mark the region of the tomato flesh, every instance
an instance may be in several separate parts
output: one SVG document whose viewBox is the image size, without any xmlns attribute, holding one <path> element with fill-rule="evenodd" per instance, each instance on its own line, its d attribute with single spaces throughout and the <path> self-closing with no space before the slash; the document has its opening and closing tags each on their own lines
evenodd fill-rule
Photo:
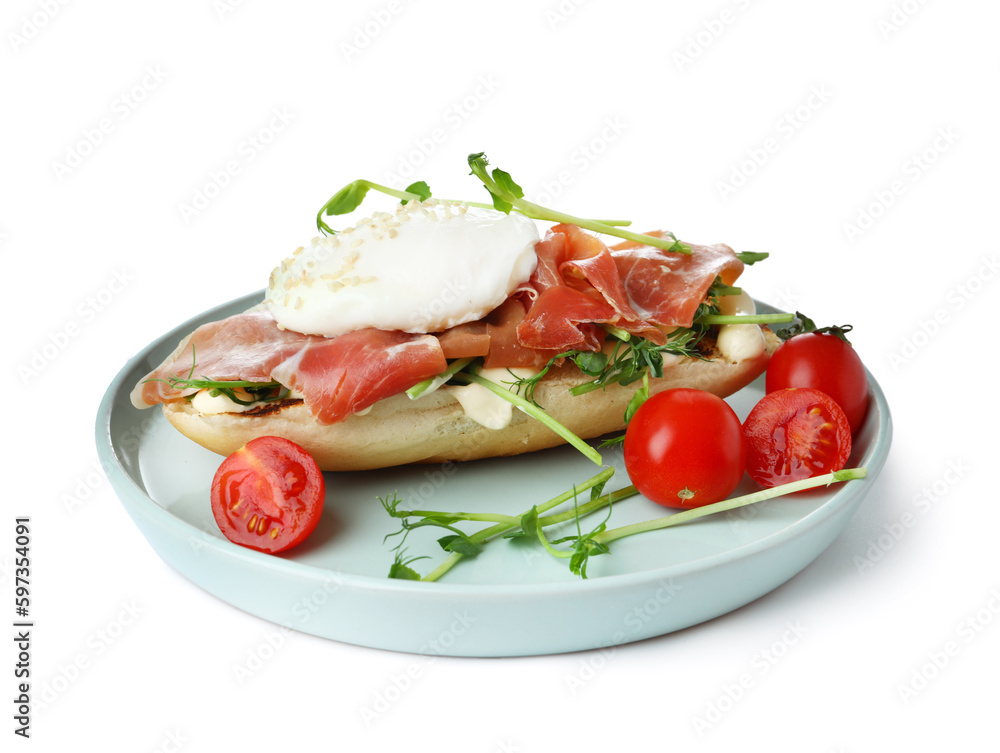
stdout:
<svg viewBox="0 0 1000 753">
<path fill-rule="evenodd" d="M 712 393 L 690 388 L 677 388 L 658 393 L 645 401 L 629 422 L 624 441 L 624 462 L 629 477 L 641 494 L 658 504 L 674 508 L 693 508 L 713 503 L 726 498 L 733 492 L 743 476 L 745 460 L 745 446 L 739 418 L 726 402 Z"/>
<path fill-rule="evenodd" d="M 851 453 L 851 431 L 845 413 L 831 397 L 814 388 L 787 388 L 766 394 L 751 411 L 743 425 L 747 448 L 746 471 L 757 483 L 767 488 L 843 469 Z"/>
<path fill-rule="evenodd" d="M 830 396 L 842 409 L 847 417 L 852 432 L 856 432 L 864 421 L 869 401 L 867 376 L 860 358 L 852 346 L 833 334 L 823 333 L 807 333 L 792 337 L 780 346 L 770 359 L 766 373 L 765 384 L 767 393 L 791 387 L 805 387 L 818 389 Z"/>
<path fill-rule="evenodd" d="M 252 440 L 224 460 L 215 474 L 211 489 L 211 503 L 213 515 L 222 533 L 232 542 L 262 552 L 277 553 L 298 545 L 312 533 L 320 519 L 325 501 L 325 483 L 323 475 L 315 461 L 301 446 L 284 438 L 265 436 Z"/>
</svg>

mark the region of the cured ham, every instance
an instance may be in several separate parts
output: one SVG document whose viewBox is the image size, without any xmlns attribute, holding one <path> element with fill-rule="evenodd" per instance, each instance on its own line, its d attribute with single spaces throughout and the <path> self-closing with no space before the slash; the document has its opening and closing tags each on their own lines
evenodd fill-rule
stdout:
<svg viewBox="0 0 1000 753">
<path fill-rule="evenodd" d="M 658 343 L 666 342 L 666 331 L 691 325 L 695 314 L 717 276 L 729 285 L 741 274 L 744 265 L 726 245 L 691 246 L 692 254 L 670 252 L 633 242 L 607 247 L 596 237 L 573 226 L 555 225 L 536 247 L 540 261 L 530 281 L 518 291 L 531 301 L 526 317 L 518 327 L 518 342 L 525 347 L 553 351 L 600 348 L 603 338 L 595 329 L 594 324 L 610 324 Z"/>
<path fill-rule="evenodd" d="M 430 335 L 416 335 L 395 331 L 362 329 L 332 338 L 311 337 L 305 346 L 273 369 L 271 375 L 276 381 L 302 394 L 310 411 L 320 424 L 332 424 L 372 405 L 379 400 L 400 393 L 420 382 L 437 375 L 448 367 L 438 339 Z"/>
<path fill-rule="evenodd" d="M 273 318 L 266 309 L 261 306 L 216 322 L 204 324 L 183 340 L 174 353 L 138 385 L 132 396 L 133 403 L 142 407 L 180 398 L 198 392 L 197 388 L 176 388 L 168 382 L 172 377 L 226 381 L 244 380 L 254 382 L 270 382 L 272 369 L 302 348 L 309 339 L 306 335 L 278 328 Z"/>
<path fill-rule="evenodd" d="M 691 254 L 669 252 L 632 242 L 627 242 L 612 247 L 610 251 L 618 270 L 630 302 L 640 318 L 655 324 L 668 327 L 692 325 L 695 314 L 716 277 L 720 277 L 725 285 L 731 285 L 742 273 L 744 265 L 729 246 L 722 244 L 706 245 L 690 244 Z M 652 232 L 648 235 L 660 236 L 661 232 Z"/>
<path fill-rule="evenodd" d="M 444 371 L 448 364 L 436 337 L 363 328 L 336 338 L 304 335 L 280 329 L 267 309 L 257 308 L 199 328 L 182 343 L 175 353 L 141 382 L 133 393 L 133 403 L 141 407 L 183 398 L 198 389 L 170 386 L 169 381 L 175 377 L 225 381 L 242 380 L 258 382 L 276 381 L 284 386 L 298 391 L 319 423 L 333 423 Z"/>
</svg>

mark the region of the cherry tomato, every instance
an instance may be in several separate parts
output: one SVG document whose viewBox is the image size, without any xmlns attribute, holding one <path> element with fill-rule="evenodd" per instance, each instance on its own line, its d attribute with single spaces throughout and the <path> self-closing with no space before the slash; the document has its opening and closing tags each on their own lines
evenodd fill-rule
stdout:
<svg viewBox="0 0 1000 753">
<path fill-rule="evenodd" d="M 852 346 L 837 336 L 825 333 L 807 333 L 792 337 L 778 348 L 770 360 L 765 381 L 767 393 L 791 387 L 808 387 L 818 389 L 824 392 L 840 405 L 846 415 L 852 431 L 856 432 L 864 420 L 868 404 L 868 380 L 860 358 Z"/>
<path fill-rule="evenodd" d="M 276 553 L 298 545 L 313 532 L 321 516 L 325 498 L 325 484 L 323 475 L 312 456 L 298 444 L 280 437 L 264 436 L 252 440 L 224 460 L 215 474 L 211 489 L 211 502 L 213 514 L 222 532 L 230 541 L 261 552 Z"/>
<path fill-rule="evenodd" d="M 645 401 L 629 421 L 624 442 L 624 459 L 627 472 L 633 484 L 647 498 L 667 507 L 684 508 L 698 507 L 725 499 L 733 492 L 743 476 L 745 461 L 745 447 L 739 418 L 724 400 L 708 392 L 687 388 L 675 388 L 656 394 Z"/>
<path fill-rule="evenodd" d="M 851 452 L 851 432 L 846 416 L 838 404 L 825 393 L 813 388 L 787 388 L 766 394 L 751 411 L 743 425 L 747 448 L 746 471 L 757 483 L 766 488 L 839 470 L 844 467 Z"/>
</svg>

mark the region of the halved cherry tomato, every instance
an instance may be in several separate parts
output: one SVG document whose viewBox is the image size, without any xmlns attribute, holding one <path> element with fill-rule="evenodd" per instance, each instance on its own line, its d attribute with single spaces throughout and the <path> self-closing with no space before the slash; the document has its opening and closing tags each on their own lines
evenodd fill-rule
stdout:
<svg viewBox="0 0 1000 753">
<path fill-rule="evenodd" d="M 230 541 L 261 552 L 276 553 L 298 545 L 313 532 L 321 516 L 325 499 L 325 484 L 323 475 L 312 456 L 298 444 L 280 437 L 264 436 L 252 440 L 224 460 L 215 474 L 211 489 L 211 502 L 213 514 L 222 532 Z"/>
<path fill-rule="evenodd" d="M 836 335 L 825 333 L 807 333 L 792 337 L 780 346 L 771 358 L 767 368 L 765 383 L 767 393 L 791 387 L 806 387 L 818 389 L 830 396 L 843 410 L 849 422 L 852 432 L 856 432 L 865 418 L 868 404 L 868 383 L 865 370 L 860 358 L 852 346 Z"/>
<path fill-rule="evenodd" d="M 647 498 L 664 506 L 678 508 L 698 507 L 725 499 L 733 492 L 743 476 L 745 460 L 745 447 L 739 418 L 726 402 L 712 393 L 690 388 L 675 388 L 656 394 L 645 401 L 629 421 L 624 442 L 624 459 L 627 472 L 633 484 Z"/>
<path fill-rule="evenodd" d="M 839 470 L 844 467 L 851 452 L 851 432 L 846 416 L 838 404 L 825 393 L 813 388 L 788 388 L 766 394 L 750 412 L 743 426 L 747 447 L 746 471 L 757 483 L 766 488 Z"/>
</svg>

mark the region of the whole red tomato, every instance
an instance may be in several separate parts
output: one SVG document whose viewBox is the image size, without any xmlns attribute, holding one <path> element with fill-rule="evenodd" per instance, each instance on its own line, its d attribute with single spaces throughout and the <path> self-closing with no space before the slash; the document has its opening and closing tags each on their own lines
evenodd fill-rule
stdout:
<svg viewBox="0 0 1000 753">
<path fill-rule="evenodd" d="M 276 553 L 298 545 L 312 533 L 320 519 L 325 499 L 325 484 L 323 475 L 315 461 L 300 445 L 283 438 L 266 435 L 252 440 L 224 460 L 215 474 L 211 489 L 211 503 L 213 514 L 223 534 L 232 542 L 263 552 Z"/>
<path fill-rule="evenodd" d="M 677 388 L 658 393 L 643 403 L 629 422 L 624 441 L 624 459 L 627 472 L 633 484 L 647 498 L 664 506 L 678 508 L 698 507 L 725 499 L 735 490 L 744 472 L 745 448 L 740 420 L 730 406 L 722 399 L 711 393 L 695 389 Z"/>
<path fill-rule="evenodd" d="M 852 432 L 856 432 L 865 419 L 868 403 L 868 383 L 866 373 L 860 358 L 852 346 L 836 335 L 825 333 L 807 333 L 792 337 L 780 346 L 771 358 L 767 369 L 765 382 L 768 393 L 792 387 L 804 387 L 817 389 L 829 395 L 844 411 Z"/>
</svg>

